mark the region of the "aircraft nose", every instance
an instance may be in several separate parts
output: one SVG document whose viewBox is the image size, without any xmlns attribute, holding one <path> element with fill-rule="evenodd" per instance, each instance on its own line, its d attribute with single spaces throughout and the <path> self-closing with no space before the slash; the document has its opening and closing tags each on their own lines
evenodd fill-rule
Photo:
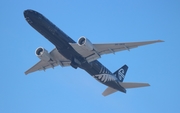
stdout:
<svg viewBox="0 0 180 113">
<path fill-rule="evenodd" d="M 29 24 L 31 24 L 35 22 L 36 22 L 40 23 L 44 17 L 42 17 L 44 16 L 39 13 L 33 10 L 29 9 L 28 9 L 24 11 L 24 16 L 26 20 Z"/>
<path fill-rule="evenodd" d="M 26 9 L 24 12 L 24 13 L 25 18 L 28 14 L 28 11 Z"/>
<path fill-rule="evenodd" d="M 25 9 L 24 14 L 25 17 L 30 16 L 30 14 L 34 12 L 33 10 L 26 10 Z"/>
<path fill-rule="evenodd" d="M 32 22 L 32 16 L 33 10 L 25 10 L 24 12 L 24 16 L 27 21 L 27 22 L 31 24 Z"/>
</svg>

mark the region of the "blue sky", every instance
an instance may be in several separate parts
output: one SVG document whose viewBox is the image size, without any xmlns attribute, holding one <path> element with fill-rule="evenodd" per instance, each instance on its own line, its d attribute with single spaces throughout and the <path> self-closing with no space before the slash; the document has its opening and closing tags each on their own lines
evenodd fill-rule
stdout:
<svg viewBox="0 0 180 113">
<path fill-rule="evenodd" d="M 180 77 L 179 73 L 180 67 L 180 54 L 179 50 L 180 46 L 180 1 L 176 0 L 130 0 L 126 1 L 120 0 L 115 0 L 111 1 L 105 0 L 95 0 L 87 1 L 79 0 L 69 1 L 55 0 L 46 2 L 41 0 L 7 0 L 5 1 L 1 0 L 0 3 L 0 38 L 1 64 L 0 87 L 0 113 L 70 113 L 74 112 L 81 113 L 151 113 L 159 112 L 168 113 L 180 113 L 180 87 Z M 84 71 L 79 69 L 76 70 L 70 67 L 63 68 L 59 66 L 54 69 L 50 69 L 45 72 L 39 71 L 26 76 L 24 72 L 40 60 L 35 56 L 34 52 L 37 47 L 41 46 L 50 51 L 55 47 L 30 26 L 24 19 L 23 11 L 27 9 L 32 9 L 41 13 L 55 24 L 73 39 L 77 41 L 80 36 L 85 36 L 93 43 L 127 42 L 153 40 L 160 39 L 166 42 L 141 47 L 127 51 L 120 52 L 115 54 L 103 56 L 98 60 L 113 72 L 126 63 L 129 67 L 126 77 L 124 81 L 129 82 L 147 82 L 151 84 L 150 87 L 135 89 L 129 89 L 126 94 L 118 92 L 106 97 L 102 97 L 101 93 L 105 90 L 106 86 L 101 84 Z"/>
</svg>

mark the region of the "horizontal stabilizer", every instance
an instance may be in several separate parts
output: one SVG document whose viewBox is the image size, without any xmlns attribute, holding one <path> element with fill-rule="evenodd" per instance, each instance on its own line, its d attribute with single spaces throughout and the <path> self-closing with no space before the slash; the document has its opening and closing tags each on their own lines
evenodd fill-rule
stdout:
<svg viewBox="0 0 180 113">
<path fill-rule="evenodd" d="M 131 88 L 135 88 L 142 87 L 151 86 L 147 83 L 137 83 L 127 82 L 123 82 L 119 84 L 126 89 Z"/>
<path fill-rule="evenodd" d="M 117 90 L 110 87 L 109 87 L 101 94 L 104 96 L 106 96 L 116 92 Z"/>
<path fill-rule="evenodd" d="M 131 88 L 135 88 L 142 87 L 151 86 L 147 83 L 139 83 L 125 82 L 121 82 L 120 85 L 124 88 L 126 89 Z M 101 94 L 104 96 L 105 96 L 109 95 L 118 91 L 119 90 L 114 89 L 110 87 L 109 87 Z"/>
</svg>

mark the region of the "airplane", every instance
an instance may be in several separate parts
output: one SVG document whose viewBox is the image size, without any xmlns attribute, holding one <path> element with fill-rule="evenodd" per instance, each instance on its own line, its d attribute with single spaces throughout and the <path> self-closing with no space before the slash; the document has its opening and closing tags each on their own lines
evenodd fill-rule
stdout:
<svg viewBox="0 0 180 113">
<path fill-rule="evenodd" d="M 84 70 L 101 83 L 109 87 L 102 93 L 105 96 L 109 95 L 117 91 L 121 92 L 126 93 L 126 89 L 131 88 L 136 88 L 140 87 L 151 86 L 147 83 L 146 83 L 123 82 L 125 76 L 128 69 L 127 65 L 122 66 L 122 67 L 113 73 L 109 70 L 96 59 L 100 59 L 102 55 L 107 54 L 114 53 L 119 51 L 128 50 L 135 48 L 139 46 L 156 43 L 159 42 L 164 42 L 161 40 L 146 41 L 140 42 L 114 43 L 96 44 L 94 44 L 90 42 L 90 40 L 83 36 L 78 39 L 77 43 L 51 22 L 44 16 L 38 12 L 30 9 L 28 9 L 24 11 L 24 16 L 27 22 L 36 30 L 41 34 L 48 40 L 53 44 L 55 45 L 55 48 L 50 52 L 48 52 L 45 48 L 41 47 L 38 47 L 35 51 L 36 56 L 40 59 L 40 61 L 32 67 L 25 72 L 26 75 L 33 72 L 40 70 L 45 70 L 49 68 L 54 68 L 55 66 L 59 66 L 59 65 L 63 67 L 67 66 L 71 66 L 75 69 L 79 68 Z"/>
</svg>

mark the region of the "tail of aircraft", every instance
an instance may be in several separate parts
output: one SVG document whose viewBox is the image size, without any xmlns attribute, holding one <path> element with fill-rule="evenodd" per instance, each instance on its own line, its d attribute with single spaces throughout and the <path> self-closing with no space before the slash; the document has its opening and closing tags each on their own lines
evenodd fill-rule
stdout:
<svg viewBox="0 0 180 113">
<path fill-rule="evenodd" d="M 118 81 L 123 82 L 124 79 L 127 71 L 128 70 L 128 66 L 126 65 L 123 66 L 115 72 L 112 74 L 116 75 L 116 77 L 120 80 Z"/>
<path fill-rule="evenodd" d="M 124 79 L 127 71 L 128 69 L 128 67 L 129 66 L 125 65 L 123 66 L 115 72 L 113 74 L 117 76 L 115 77 L 117 77 L 119 81 L 119 85 L 120 85 L 125 89 L 132 88 L 136 88 L 140 87 L 151 86 L 147 83 L 139 83 L 127 82 L 123 82 Z M 115 88 L 108 87 L 103 93 L 104 96 L 106 96 L 118 91 L 119 90 L 113 89 Z"/>
</svg>

